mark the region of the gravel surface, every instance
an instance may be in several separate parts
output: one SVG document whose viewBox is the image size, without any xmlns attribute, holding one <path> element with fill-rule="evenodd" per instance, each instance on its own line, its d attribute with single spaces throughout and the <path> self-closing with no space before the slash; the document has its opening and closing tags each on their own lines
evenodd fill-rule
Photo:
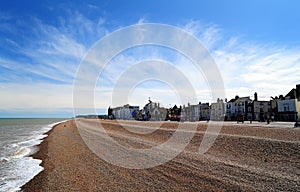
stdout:
<svg viewBox="0 0 300 192">
<path fill-rule="evenodd" d="M 127 169 L 110 164 L 100 158 L 86 146 L 73 120 L 55 126 L 48 134 L 50 135 L 41 143 L 39 151 L 33 157 L 43 160 L 42 165 L 45 169 L 22 188 L 22 191 L 129 191 L 300 191 L 300 129 L 265 126 L 241 124 L 224 124 L 213 146 L 203 155 L 199 154 L 199 147 L 207 127 L 207 123 L 199 123 L 195 135 L 187 147 L 175 158 L 168 162 L 156 167 L 145 169 Z M 121 145 L 138 149 L 147 149 L 163 143 L 171 137 L 179 125 L 184 126 L 188 129 L 193 123 L 153 122 L 139 122 L 123 121 L 118 123 L 114 121 L 101 121 L 102 125 L 110 136 Z M 96 128 L 86 130 L 95 133 L 100 148 L 105 145 L 105 140 L 101 136 L 101 132 Z M 131 132 L 135 129 L 140 131 L 144 129 L 147 134 Z M 98 120 L 80 120 L 93 124 Z"/>
</svg>

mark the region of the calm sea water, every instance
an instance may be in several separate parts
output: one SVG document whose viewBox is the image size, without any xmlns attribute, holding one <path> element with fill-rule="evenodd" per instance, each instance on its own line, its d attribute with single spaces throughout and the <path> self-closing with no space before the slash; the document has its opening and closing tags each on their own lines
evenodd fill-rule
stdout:
<svg viewBox="0 0 300 192">
<path fill-rule="evenodd" d="M 44 169 L 40 166 L 41 160 L 35 159 L 29 156 L 38 151 L 37 145 L 41 143 L 43 139 L 48 135 L 44 134 L 49 131 L 56 124 L 65 120 L 63 119 L 15 119 L 11 118 L 7 119 L 0 119 L 0 191 L 2 192 L 13 191 L 17 191 L 21 189 L 19 188 L 30 180 L 36 175 Z"/>
</svg>

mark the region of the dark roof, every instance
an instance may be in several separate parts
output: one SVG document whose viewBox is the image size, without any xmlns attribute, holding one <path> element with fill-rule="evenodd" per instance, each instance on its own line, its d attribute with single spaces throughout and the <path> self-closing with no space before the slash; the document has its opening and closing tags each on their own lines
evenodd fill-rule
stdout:
<svg viewBox="0 0 300 192">
<path fill-rule="evenodd" d="M 235 102 L 240 99 L 247 99 L 251 100 L 250 97 L 240 97 L 236 96 L 236 97 L 228 101 L 227 103 L 234 102 Z"/>
<path fill-rule="evenodd" d="M 289 97 L 291 99 L 299 99 L 300 97 L 300 89 L 296 89 L 294 88 L 284 97 Z"/>
<path fill-rule="evenodd" d="M 296 95 L 296 89 L 292 89 L 285 97 L 290 97 L 290 99 L 295 99 Z"/>
<path fill-rule="evenodd" d="M 232 99 L 227 102 L 227 103 L 232 102 L 234 102 L 238 99 L 234 98 Z"/>
</svg>

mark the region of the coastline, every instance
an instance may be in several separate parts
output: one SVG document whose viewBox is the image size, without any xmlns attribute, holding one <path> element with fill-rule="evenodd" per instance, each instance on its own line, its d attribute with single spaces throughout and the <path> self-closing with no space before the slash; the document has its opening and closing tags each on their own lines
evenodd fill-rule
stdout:
<svg viewBox="0 0 300 192">
<path fill-rule="evenodd" d="M 42 160 L 33 157 L 34 154 L 38 152 L 39 146 L 47 136 L 48 132 L 56 125 L 66 120 L 61 118 L 0 118 L 0 187 L 0 191 L 20 191 L 22 186 L 29 182 L 33 178 L 41 172 L 43 171 L 43 167 L 41 166 Z"/>
<path fill-rule="evenodd" d="M 36 188 L 39 182 L 41 186 L 44 181 L 45 175 L 44 170 L 45 172 L 45 165 L 44 165 L 46 158 L 47 160 L 48 146 L 48 139 L 47 139 L 51 134 L 55 128 L 61 124 L 68 122 L 68 119 L 67 121 L 61 122 L 54 124 L 52 128 L 47 132 L 44 134 L 47 135 L 40 144 L 36 146 L 38 151 L 31 155 L 32 158 L 42 160 L 41 164 L 39 165 L 43 167 L 43 170 L 33 178 L 27 183 L 21 187 L 21 191 L 38 191 L 38 189 Z"/>
<path fill-rule="evenodd" d="M 50 131 L 46 133 L 48 135 L 38 147 L 39 149 L 36 153 L 32 155 L 33 158 L 42 160 L 41 166 L 45 169 L 37 175 L 31 180 L 23 186 L 21 187 L 21 191 L 27 192 L 38 191 L 71 191 L 69 190 L 83 191 L 84 189 L 82 184 L 81 188 L 77 186 L 78 182 L 78 178 L 75 177 L 74 172 L 77 168 L 81 168 L 80 164 L 76 163 L 79 158 L 84 157 L 84 154 L 81 154 L 82 150 L 75 150 L 78 148 L 85 148 L 85 146 L 79 135 L 77 128 L 74 124 L 73 120 L 67 120 L 67 121 L 58 123 L 58 124 L 53 126 L 53 127 Z M 86 147 L 86 153 L 88 150 Z"/>
<path fill-rule="evenodd" d="M 284 130 L 264 128 L 245 128 L 245 133 L 239 131 L 240 127 L 233 128 L 228 125 L 222 131 L 227 134 L 220 135 L 214 145 L 207 154 L 201 156 L 195 150 L 199 145 L 202 138 L 201 134 L 196 134 L 191 143 L 179 156 L 167 163 L 153 168 L 137 170 L 127 169 L 115 166 L 106 162 L 95 155 L 85 144 L 81 137 L 73 120 L 61 123 L 55 126 L 47 133 L 48 135 L 39 146 L 39 151 L 33 157 L 42 160 L 41 166 L 45 169 L 37 175 L 20 189 L 25 192 L 30 191 L 125 191 L 241 191 L 292 190 L 299 190 L 300 184 L 297 180 L 297 164 L 299 160 L 300 153 L 298 149 L 300 145 L 300 139 L 294 138 L 295 134 L 300 134 L 299 130 Z M 105 125 L 106 130 L 120 131 L 121 135 L 125 133 L 114 124 L 107 121 Z M 150 134 L 152 140 L 160 140 L 165 131 L 159 131 L 158 134 Z M 265 132 L 266 137 L 270 137 L 273 139 L 256 139 L 255 133 L 260 130 L 260 136 Z M 233 130 L 239 132 L 233 134 L 249 135 L 252 134 L 255 136 L 247 137 L 236 137 L 226 133 L 232 133 Z M 280 137 L 287 138 L 287 142 L 277 141 Z M 197 130 L 204 130 L 207 128 L 201 125 Z M 271 130 L 273 135 L 268 136 Z M 289 134 L 283 137 L 283 133 Z M 297 142 L 288 142 L 293 140 Z M 166 126 L 172 125 L 167 123 Z"/>
</svg>

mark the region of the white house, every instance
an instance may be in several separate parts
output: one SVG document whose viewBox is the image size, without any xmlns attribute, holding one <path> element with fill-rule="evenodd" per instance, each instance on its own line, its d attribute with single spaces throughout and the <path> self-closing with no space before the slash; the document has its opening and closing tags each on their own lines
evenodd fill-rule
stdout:
<svg viewBox="0 0 300 192">
<path fill-rule="evenodd" d="M 298 84 L 297 86 L 296 84 L 296 89 L 292 89 L 285 97 L 281 97 L 278 101 L 277 99 L 277 104 L 278 110 L 279 120 L 292 121 L 300 120 L 300 84 Z"/>
<path fill-rule="evenodd" d="M 114 117 L 114 118 L 119 119 L 127 120 L 132 119 L 134 119 L 133 115 L 139 111 L 139 106 L 131 106 L 128 104 L 125 105 L 121 107 L 118 107 L 112 108 L 112 113 Z"/>
<path fill-rule="evenodd" d="M 224 120 L 225 114 L 226 103 L 223 102 L 223 100 L 218 98 L 216 103 L 211 103 L 211 112 L 210 119 L 215 120 Z"/>
<path fill-rule="evenodd" d="M 252 114 L 247 110 L 249 110 L 249 106 L 252 101 L 250 98 L 251 97 L 241 97 L 237 96 L 233 99 L 232 99 L 226 103 L 225 113 L 226 115 L 225 119 L 230 120 L 234 120 L 240 116 L 242 116 L 245 118 L 251 118 Z"/>
</svg>

